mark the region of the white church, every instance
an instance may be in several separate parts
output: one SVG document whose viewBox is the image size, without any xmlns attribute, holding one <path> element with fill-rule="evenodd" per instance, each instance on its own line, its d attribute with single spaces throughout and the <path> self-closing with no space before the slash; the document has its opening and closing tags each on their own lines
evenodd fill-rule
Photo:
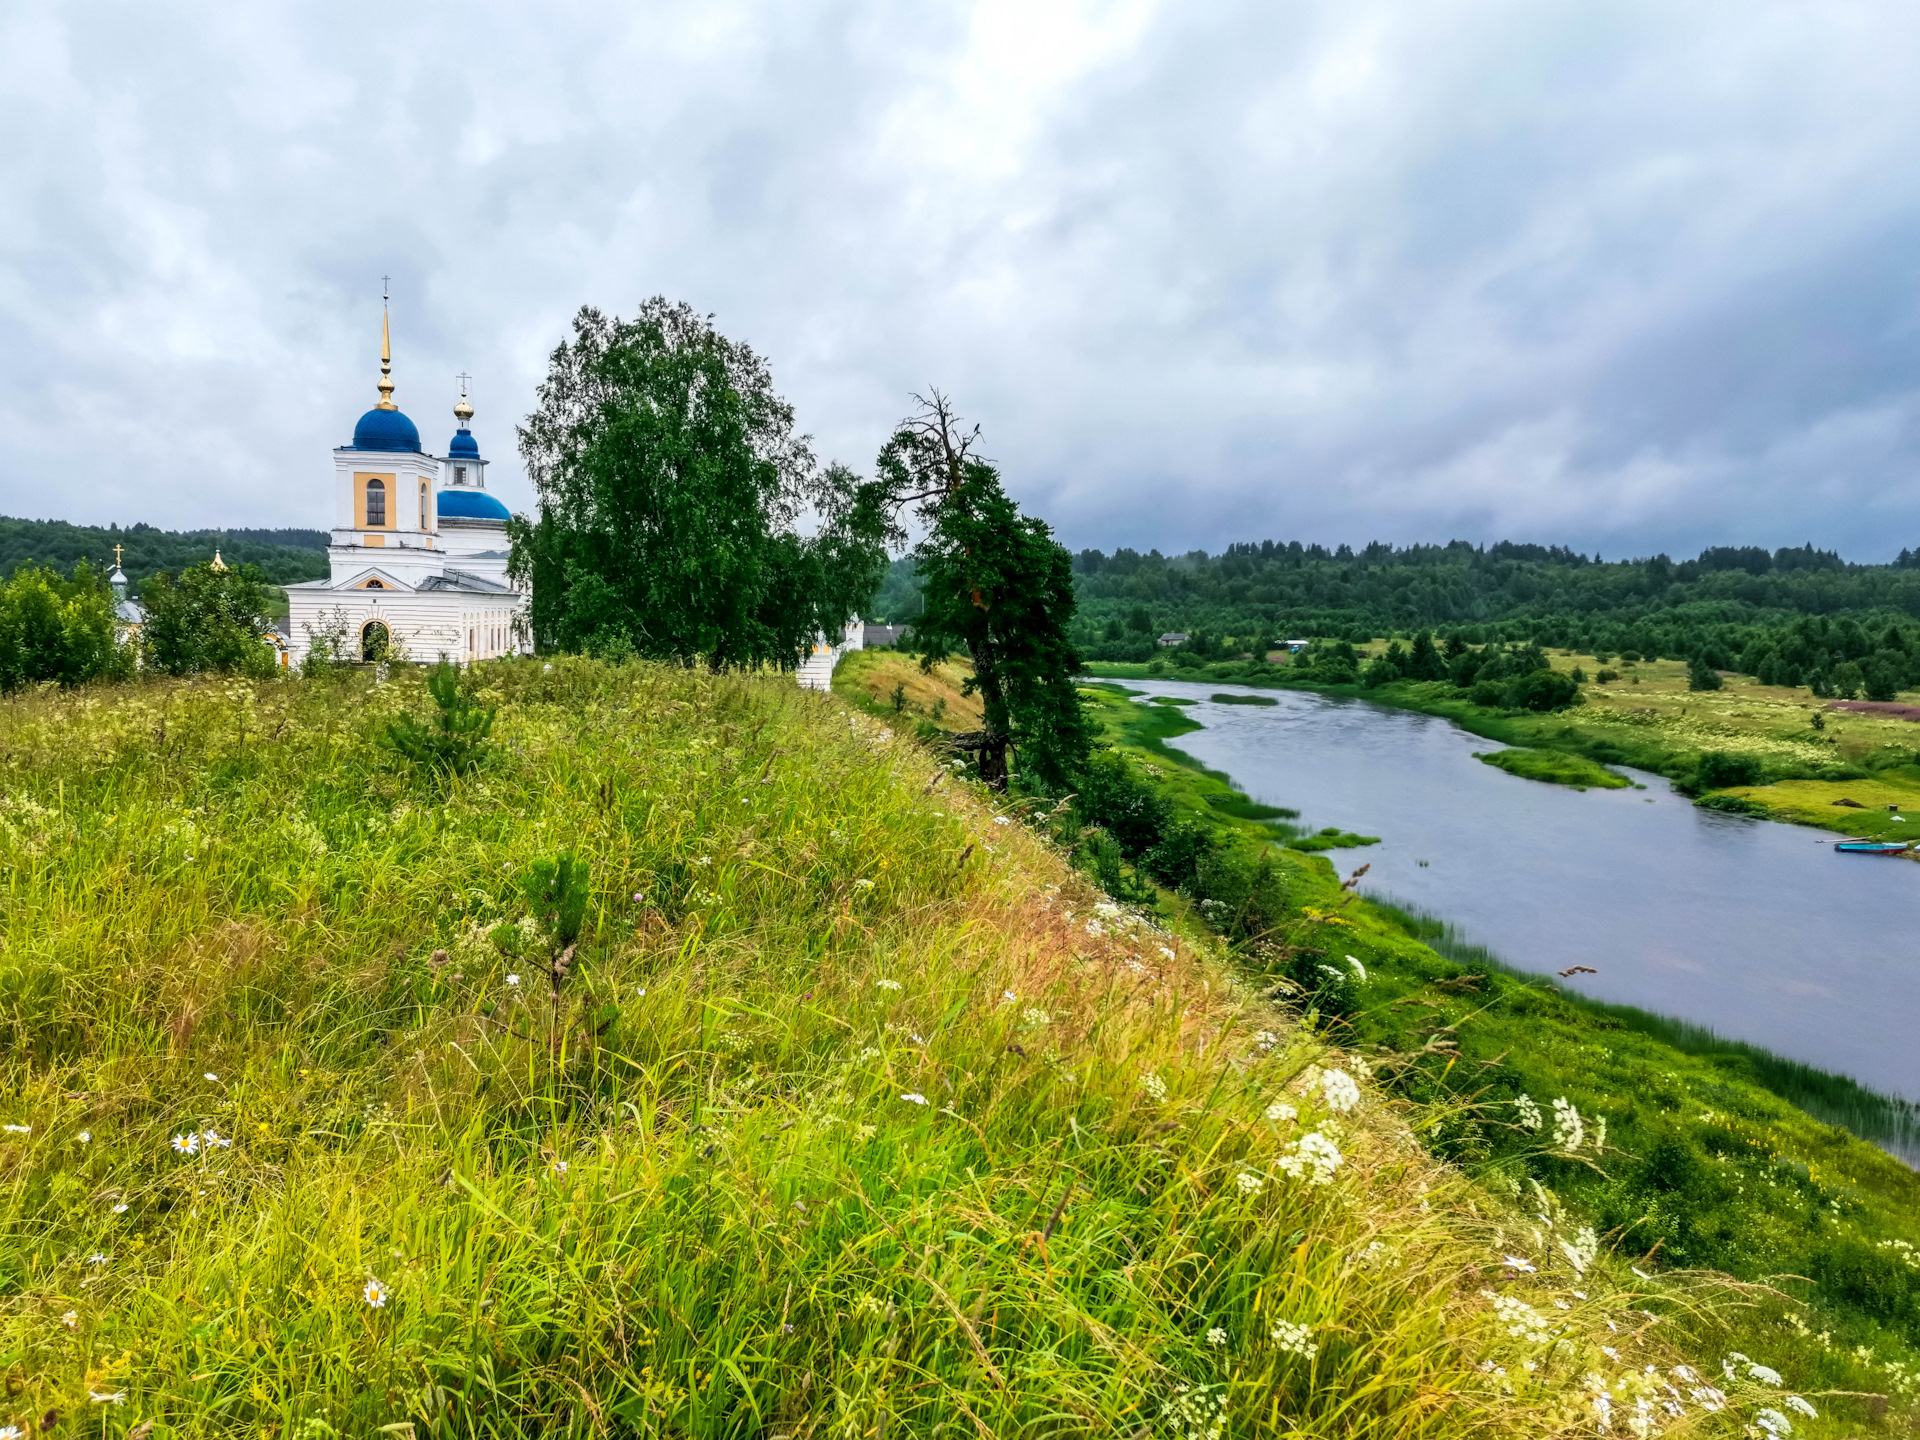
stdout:
<svg viewBox="0 0 1920 1440">
<path fill-rule="evenodd" d="M 399 658 L 429 663 L 443 657 L 459 662 L 532 652 L 526 621 L 527 596 L 508 577 L 508 509 L 485 489 L 485 464 L 468 424 L 474 412 L 463 391 L 453 410 L 457 426 L 444 458 L 423 452 L 417 427 L 392 401 L 390 332 L 383 316 L 380 401 L 357 422 L 351 443 L 334 451 L 335 516 L 328 549 L 330 578 L 289 585 L 289 648 L 296 663 L 317 640 L 333 639 L 343 660 Z"/>
</svg>

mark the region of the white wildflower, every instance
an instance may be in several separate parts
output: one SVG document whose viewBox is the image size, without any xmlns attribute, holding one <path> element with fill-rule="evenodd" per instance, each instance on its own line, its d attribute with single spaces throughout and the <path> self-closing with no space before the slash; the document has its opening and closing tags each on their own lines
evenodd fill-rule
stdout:
<svg viewBox="0 0 1920 1440">
<path fill-rule="evenodd" d="M 93 1265 L 100 1265 L 109 1263 L 111 1257 L 107 1254 L 100 1252 L 93 1252 L 87 1258 L 87 1263 Z"/>
<path fill-rule="evenodd" d="M 1356 957 L 1349 954 L 1344 957 L 1353 970 L 1358 980 L 1363 983 L 1367 982 L 1368 974 L 1362 962 Z"/>
<path fill-rule="evenodd" d="M 901 1095 L 900 1100 L 922 1106 L 926 1106 L 929 1103 L 925 1095 L 917 1092 L 906 1092 Z"/>
<path fill-rule="evenodd" d="M 1156 1074 L 1149 1074 L 1140 1077 L 1140 1085 L 1147 1093 L 1150 1098 L 1157 1103 L 1165 1102 L 1168 1091 L 1165 1081 Z"/>
<path fill-rule="evenodd" d="M 79 1143 L 84 1144 L 90 1143 L 92 1137 L 89 1131 L 80 1131 L 77 1137 Z"/>
<path fill-rule="evenodd" d="M 1258 1194 L 1264 1187 L 1264 1179 L 1260 1175 L 1247 1171 L 1243 1171 L 1237 1176 L 1236 1183 L 1242 1194 L 1246 1196 L 1252 1196 Z"/>
<path fill-rule="evenodd" d="M 216 1082 L 220 1079 L 216 1073 L 210 1072 L 204 1072 L 203 1078 L 210 1082 Z"/>
<path fill-rule="evenodd" d="M 1749 1361 L 1747 1365 L 1747 1372 L 1750 1377 L 1764 1384 L 1777 1388 L 1783 1383 L 1781 1375 L 1775 1370 L 1764 1365 Z"/>
<path fill-rule="evenodd" d="M 26 1125 L 9 1123 L 0 1127 L 5 1133 L 14 1134 L 27 1134 L 31 1132 L 31 1125 Z"/>
<path fill-rule="evenodd" d="M 1606 1146 L 1607 1122 L 1605 1116 L 1596 1116 L 1595 1119 L 1592 1140 L 1593 1147 L 1596 1152 L 1604 1150 Z"/>
<path fill-rule="evenodd" d="M 1584 1126 L 1576 1107 L 1562 1096 L 1553 1101 L 1554 1124 L 1552 1140 L 1556 1148 L 1569 1151 L 1578 1149 L 1584 1140 Z"/>
<path fill-rule="evenodd" d="M 384 1307 L 387 1302 L 390 1293 L 387 1287 L 377 1278 L 369 1278 L 361 1293 L 363 1300 L 368 1306 L 376 1309 Z"/>
<path fill-rule="evenodd" d="M 903 983 L 896 980 L 883 978 L 875 981 L 876 987 L 895 992 L 903 991 Z"/>
<path fill-rule="evenodd" d="M 1513 1101 L 1516 1111 L 1517 1121 L 1521 1128 L 1530 1131 L 1536 1131 L 1541 1127 L 1542 1117 L 1540 1109 L 1530 1096 L 1522 1094 Z"/>
<path fill-rule="evenodd" d="M 1292 1121 L 1297 1118 L 1297 1109 L 1293 1105 L 1278 1101 L 1274 1101 L 1265 1111 L 1266 1118 L 1270 1121 L 1278 1123 Z"/>
<path fill-rule="evenodd" d="M 1169 948 L 1163 946 L 1156 947 L 1165 960 L 1170 962 L 1176 959 L 1175 952 Z"/>
<path fill-rule="evenodd" d="M 1269 1052 L 1279 1044 L 1279 1037 L 1273 1032 L 1263 1030 L 1255 1033 L 1254 1044 L 1263 1052 Z"/>
<path fill-rule="evenodd" d="M 554 1160 L 550 1166 L 550 1173 L 558 1177 L 564 1177 L 568 1172 L 569 1166 L 566 1160 Z"/>
<path fill-rule="evenodd" d="M 89 1399 L 92 1404 L 123 1404 L 126 1399 L 126 1392 L 94 1392 L 89 1389 Z"/>
<path fill-rule="evenodd" d="M 1537 1270 L 1537 1266 L 1527 1258 L 1508 1254 L 1503 1257 L 1506 1266 L 1516 1271 L 1524 1273 L 1532 1273 Z"/>
<path fill-rule="evenodd" d="M 1778 1440 L 1782 1437 L 1790 1436 L 1792 1432 L 1791 1422 L 1779 1412 L 1770 1408 L 1763 1408 L 1754 1415 L 1754 1423 L 1768 1435 Z"/>
<path fill-rule="evenodd" d="M 516 988 L 520 986 L 521 982 L 521 977 L 516 973 L 510 973 L 505 978 L 506 985 L 511 988 Z"/>
<path fill-rule="evenodd" d="M 1271 1339 L 1278 1348 L 1284 1352 L 1294 1354 L 1309 1360 L 1317 1355 L 1318 1345 L 1311 1340 L 1311 1327 L 1282 1320 L 1277 1322 L 1271 1333 Z"/>
<path fill-rule="evenodd" d="M 1496 1294 L 1493 1299 L 1493 1307 L 1498 1321 L 1510 1336 L 1538 1344 L 1548 1343 L 1553 1337 L 1550 1322 L 1530 1305 L 1516 1297 Z"/>
<path fill-rule="evenodd" d="M 866 889 L 871 889 L 875 887 L 875 882 L 870 879 L 860 878 L 853 882 L 855 888 Z"/>
<path fill-rule="evenodd" d="M 1787 1395 L 1782 1403 L 1788 1408 L 1810 1419 L 1818 1419 L 1818 1413 L 1811 1403 L 1797 1395 Z"/>
<path fill-rule="evenodd" d="M 111 1213 L 116 1214 L 125 1213 L 129 1207 L 125 1202 L 113 1205 Z"/>
<path fill-rule="evenodd" d="M 998 816 L 994 818 L 996 824 L 1002 826 L 1009 826 L 1012 822 L 1010 818 L 1006 816 Z"/>
<path fill-rule="evenodd" d="M 1361 1093 L 1356 1082 L 1346 1071 L 1338 1069 L 1328 1069 L 1321 1075 L 1321 1086 L 1323 1097 L 1328 1108 L 1338 1114 L 1356 1109 L 1361 1104 Z"/>
<path fill-rule="evenodd" d="M 1027 1026 L 1037 1028 L 1051 1024 L 1051 1017 L 1047 1011 L 1036 1008 L 1028 1008 L 1023 1012 L 1022 1023 Z"/>
<path fill-rule="evenodd" d="M 1305 1176 L 1311 1185 L 1322 1186 L 1330 1184 L 1334 1173 L 1343 1162 L 1343 1157 L 1335 1144 L 1318 1130 L 1301 1137 L 1290 1150 L 1279 1156 L 1276 1162 L 1283 1171 L 1294 1178 Z"/>
<path fill-rule="evenodd" d="M 176 1134 L 171 1139 L 171 1146 L 178 1153 L 189 1156 L 197 1154 L 200 1148 L 200 1136 L 196 1133 L 190 1134 Z"/>
<path fill-rule="evenodd" d="M 1583 1275 L 1594 1262 L 1598 1254 L 1599 1242 L 1595 1231 L 1589 1226 L 1579 1231 L 1571 1242 L 1563 1240 L 1558 1243 L 1577 1273 Z"/>
<path fill-rule="evenodd" d="M 1002 1003 L 1012 1003 L 1016 1002 L 1018 998 L 1015 992 L 1009 989 L 1002 992 Z"/>
<path fill-rule="evenodd" d="M 1227 1341 L 1227 1333 L 1223 1327 L 1212 1327 L 1206 1333 L 1207 1344 L 1216 1348 L 1224 1346 Z"/>
</svg>

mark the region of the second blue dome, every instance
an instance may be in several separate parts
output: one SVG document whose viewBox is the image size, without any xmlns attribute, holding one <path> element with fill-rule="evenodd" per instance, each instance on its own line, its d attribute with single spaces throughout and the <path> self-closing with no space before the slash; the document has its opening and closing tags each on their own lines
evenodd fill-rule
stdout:
<svg viewBox="0 0 1920 1440">
<path fill-rule="evenodd" d="M 440 490 L 437 499 L 438 512 L 441 517 L 480 520 L 505 521 L 510 518 L 510 512 L 502 503 L 486 492 L 472 489 L 453 488 Z"/>
</svg>

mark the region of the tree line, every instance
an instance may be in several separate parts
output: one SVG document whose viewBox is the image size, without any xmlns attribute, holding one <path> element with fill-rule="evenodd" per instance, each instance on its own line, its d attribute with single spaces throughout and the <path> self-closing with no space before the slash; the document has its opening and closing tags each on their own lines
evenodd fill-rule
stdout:
<svg viewBox="0 0 1920 1440">
<path fill-rule="evenodd" d="M 298 528 L 169 531 L 146 524 L 88 526 L 62 521 L 0 517 L 0 574 L 11 574 L 28 563 L 70 573 L 83 559 L 105 576 L 115 564 L 115 545 L 120 545 L 122 570 L 136 587 L 157 572 L 178 572 L 211 559 L 217 547 L 227 565 L 256 565 L 267 582 L 280 586 L 327 576 L 327 531 Z"/>
</svg>

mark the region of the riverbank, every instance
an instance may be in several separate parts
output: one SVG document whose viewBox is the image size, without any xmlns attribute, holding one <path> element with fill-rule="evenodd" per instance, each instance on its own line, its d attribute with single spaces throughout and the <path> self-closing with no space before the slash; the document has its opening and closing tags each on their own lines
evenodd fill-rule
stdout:
<svg viewBox="0 0 1920 1440">
<path fill-rule="evenodd" d="M 1715 1035 L 1704 1027 L 1571 994 L 1551 978 L 1525 973 L 1452 936 L 1443 923 L 1357 896 L 1326 861 L 1302 858 L 1293 874 L 1299 919 L 1262 963 L 1275 977 L 1302 984 L 1334 1033 L 1350 1035 L 1378 1055 L 1400 1092 L 1430 1105 L 1459 1107 L 1427 1134 L 1428 1145 L 1496 1189 L 1515 1195 L 1536 1181 L 1626 1253 L 1652 1256 L 1648 1265 L 1712 1268 L 1779 1288 L 1735 1325 L 1729 1348 L 1793 1350 L 1806 1374 L 1835 1389 L 1888 1389 L 1911 1405 L 1920 1351 L 1920 1292 L 1898 1246 L 1920 1244 L 1920 1177 L 1862 1135 L 1920 1154 L 1920 1119 L 1913 1107 L 1879 1096 L 1854 1082 Z M 1590 1164 L 1542 1156 L 1550 1101 L 1564 1101 L 1602 1140 Z M 1104 685 L 1101 712 L 1116 743 L 1127 745 L 1142 725 L 1163 731 L 1166 708 L 1116 696 Z M 1185 758 L 1161 738 L 1155 757 Z M 1201 727 L 1183 714 L 1182 734 Z"/>
<path fill-rule="evenodd" d="M 1592 655 L 1562 652 L 1548 656 L 1554 670 L 1584 677 L 1579 706 L 1539 715 L 1478 705 L 1465 693 L 1445 682 L 1397 681 L 1371 688 L 1296 678 L 1287 665 L 1245 663 L 1176 670 L 1157 661 L 1142 665 L 1088 665 L 1088 675 L 1116 680 L 1168 679 L 1307 691 L 1434 715 L 1469 732 L 1543 757 L 1494 762 L 1530 778 L 1575 785 L 1605 785 L 1590 768 L 1557 765 L 1545 756 L 1573 756 L 1597 766 L 1640 769 L 1760 808 L 1746 812 L 1848 835 L 1913 840 L 1904 827 L 1920 830 L 1920 724 L 1889 710 L 1865 710 L 1811 698 L 1806 691 L 1761 685 L 1745 677 L 1727 676 L 1718 691 L 1690 691 L 1681 661 L 1609 661 L 1620 670 L 1607 685 L 1593 680 L 1609 667 Z M 1700 783 L 1702 755 L 1730 756 L 1755 768 L 1765 784 Z M 1891 820 L 1889 806 L 1914 810 L 1911 818 Z"/>
<path fill-rule="evenodd" d="M 1176 742 L 1204 728 L 1183 704 L 1144 703 L 1120 685 L 1088 687 L 1108 742 L 1171 803 L 1178 818 L 1272 856 L 1285 874 L 1287 920 L 1239 949 L 1238 961 L 1263 989 L 1305 1007 L 1315 1026 L 1368 1057 L 1381 1084 L 1420 1106 L 1423 1142 L 1494 1192 L 1542 1217 L 1537 1239 L 1575 1243 L 1588 1225 L 1605 1247 L 1644 1271 L 1648 1305 L 1680 1327 L 1694 1323 L 1671 1304 L 1685 1275 L 1710 1268 L 1761 1288 L 1696 1332 L 1716 1348 L 1763 1356 L 1797 1383 L 1885 1399 L 1831 1397 L 1832 1421 L 1806 1427 L 1812 1434 L 1911 1433 L 1920 1392 L 1920 1286 L 1901 1246 L 1920 1246 L 1920 1176 L 1843 1125 L 1893 1141 L 1916 1139 L 1914 1111 L 1849 1081 L 1658 1015 L 1586 999 L 1458 941 L 1441 922 L 1357 895 L 1352 874 L 1364 855 L 1341 863 L 1274 847 L 1274 811 L 1239 792 L 1225 773 L 1194 761 Z M 1175 927 L 1205 924 L 1183 897 L 1162 891 L 1157 904 Z"/>
</svg>

